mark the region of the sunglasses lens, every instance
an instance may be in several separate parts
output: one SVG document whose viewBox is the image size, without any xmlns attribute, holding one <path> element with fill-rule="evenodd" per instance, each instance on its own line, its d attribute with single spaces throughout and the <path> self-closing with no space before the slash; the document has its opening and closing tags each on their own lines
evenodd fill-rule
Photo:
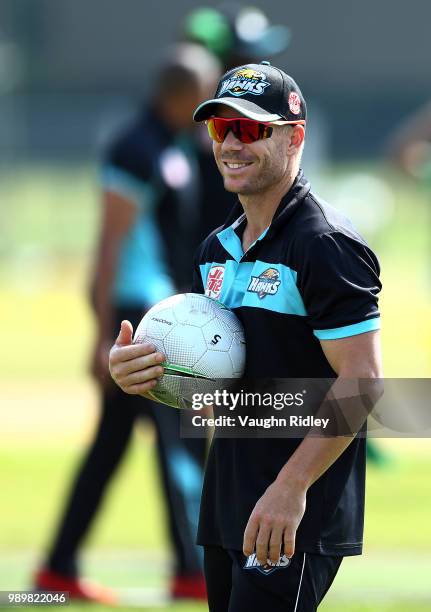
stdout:
<svg viewBox="0 0 431 612">
<path fill-rule="evenodd" d="M 253 121 L 247 120 L 239 120 L 236 126 L 236 130 L 234 130 L 234 134 L 238 140 L 244 143 L 248 144 L 254 142 L 260 138 L 259 123 Z"/>
<path fill-rule="evenodd" d="M 229 124 L 220 119 L 212 118 L 207 120 L 207 126 L 210 137 L 215 141 L 219 143 L 223 142 L 225 138 L 229 128 Z"/>
<path fill-rule="evenodd" d="M 237 138 L 244 143 L 250 143 L 255 142 L 259 140 L 267 138 L 271 136 L 273 128 L 262 123 L 250 120 L 242 120 L 241 119 Z"/>
<path fill-rule="evenodd" d="M 208 131 L 211 138 L 220 143 L 224 141 L 228 132 L 231 131 L 237 139 L 246 144 L 252 143 L 258 140 L 270 137 L 272 133 L 272 127 L 266 125 L 249 119 L 236 119 L 210 118 L 207 122 Z"/>
</svg>

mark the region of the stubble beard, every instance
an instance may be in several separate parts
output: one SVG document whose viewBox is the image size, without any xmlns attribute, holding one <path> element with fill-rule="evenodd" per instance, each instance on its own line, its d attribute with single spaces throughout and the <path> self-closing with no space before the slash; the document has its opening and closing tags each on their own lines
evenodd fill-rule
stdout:
<svg viewBox="0 0 431 612">
<path fill-rule="evenodd" d="M 226 191 L 240 195 L 250 195 L 263 193 L 281 181 L 283 177 L 279 168 L 275 168 L 270 166 L 266 166 L 261 169 L 260 173 L 237 187 L 233 185 L 229 185 L 229 179 L 223 175 L 224 187 Z"/>
</svg>

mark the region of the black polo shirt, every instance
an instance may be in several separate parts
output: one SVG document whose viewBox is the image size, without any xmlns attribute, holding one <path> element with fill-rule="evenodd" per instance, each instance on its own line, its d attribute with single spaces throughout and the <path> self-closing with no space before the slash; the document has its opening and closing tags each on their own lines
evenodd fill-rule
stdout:
<svg viewBox="0 0 431 612">
<path fill-rule="evenodd" d="M 310 185 L 300 171 L 295 183 L 282 200 L 269 227 L 244 254 L 240 240 L 246 221 L 239 201 L 223 228 L 210 234 L 197 251 L 193 291 L 218 299 L 233 310 L 243 323 L 246 337 L 246 377 L 309 378 L 332 378 L 336 376 L 324 355 L 319 340 L 342 338 L 379 329 L 377 295 L 381 288 L 378 262 L 374 254 L 345 217 L 315 196 L 310 190 Z M 219 545 L 241 551 L 245 527 L 255 504 L 300 443 L 302 439 L 265 439 L 219 438 L 216 432 L 209 456 L 202 499 L 198 543 L 206 545 Z M 298 530 L 296 544 L 297 550 L 332 555 L 355 555 L 362 551 L 365 475 L 365 439 L 355 438 L 343 454 L 308 491 L 306 511 Z"/>
</svg>

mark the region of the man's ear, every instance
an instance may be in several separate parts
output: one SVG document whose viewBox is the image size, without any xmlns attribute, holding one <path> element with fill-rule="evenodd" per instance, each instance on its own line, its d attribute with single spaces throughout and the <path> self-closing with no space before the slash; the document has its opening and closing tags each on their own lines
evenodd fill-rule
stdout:
<svg viewBox="0 0 431 612">
<path fill-rule="evenodd" d="M 292 153 L 301 147 L 304 141 L 305 135 L 305 130 L 303 125 L 294 125 L 291 133 L 291 138 L 290 142 L 289 149 Z"/>
</svg>

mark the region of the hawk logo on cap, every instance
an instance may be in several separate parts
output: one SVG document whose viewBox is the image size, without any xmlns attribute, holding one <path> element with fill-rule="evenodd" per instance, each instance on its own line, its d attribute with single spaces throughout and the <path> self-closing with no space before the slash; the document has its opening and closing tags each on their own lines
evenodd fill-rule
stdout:
<svg viewBox="0 0 431 612">
<path fill-rule="evenodd" d="M 263 73 L 255 71 L 256 70 L 244 68 L 237 71 L 234 76 L 239 77 L 251 79 L 262 79 L 266 76 Z"/>
<path fill-rule="evenodd" d="M 232 77 L 222 82 L 222 83 L 218 97 L 219 97 L 228 92 L 237 97 L 247 94 L 259 95 L 263 94 L 266 87 L 270 86 L 269 82 L 265 80 L 265 74 L 254 70 L 245 68 L 236 71 Z"/>
<path fill-rule="evenodd" d="M 276 294 L 281 283 L 280 276 L 278 270 L 274 268 L 269 268 L 257 276 L 252 276 L 247 290 L 248 292 L 257 293 L 259 298 L 262 299 L 267 295 L 274 295 Z"/>
</svg>

